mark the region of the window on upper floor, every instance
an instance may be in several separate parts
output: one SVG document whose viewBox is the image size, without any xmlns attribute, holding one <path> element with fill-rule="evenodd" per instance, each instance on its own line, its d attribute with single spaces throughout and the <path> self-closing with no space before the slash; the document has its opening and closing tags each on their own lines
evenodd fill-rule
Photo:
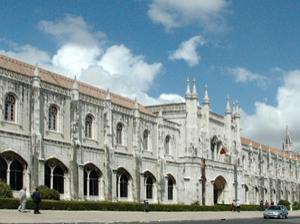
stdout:
<svg viewBox="0 0 300 224">
<path fill-rule="evenodd" d="M 90 114 L 88 114 L 85 119 L 85 137 L 90 138 L 94 137 L 93 136 L 93 121 L 94 119 L 92 115 Z"/>
<path fill-rule="evenodd" d="M 53 130 L 56 131 L 58 127 L 57 128 L 58 111 L 57 106 L 53 105 L 52 104 L 49 108 L 48 124 L 48 128 L 49 130 Z"/>
<path fill-rule="evenodd" d="M 146 150 L 150 150 L 149 142 L 150 132 L 149 130 L 144 130 L 143 135 L 143 149 Z"/>
<path fill-rule="evenodd" d="M 15 115 L 16 111 L 16 97 L 12 94 L 10 93 L 6 95 L 5 100 L 5 107 L 4 116 L 5 120 L 14 122 L 15 121 L 16 113 Z"/>
<path fill-rule="evenodd" d="M 171 146 L 171 139 L 170 135 L 167 135 L 165 138 L 164 144 L 165 152 L 166 155 L 170 155 L 171 153 L 171 149 L 170 144 Z"/>
<path fill-rule="evenodd" d="M 117 125 L 116 136 L 116 143 L 122 145 L 123 143 L 123 125 L 122 123 L 118 123 Z"/>
</svg>

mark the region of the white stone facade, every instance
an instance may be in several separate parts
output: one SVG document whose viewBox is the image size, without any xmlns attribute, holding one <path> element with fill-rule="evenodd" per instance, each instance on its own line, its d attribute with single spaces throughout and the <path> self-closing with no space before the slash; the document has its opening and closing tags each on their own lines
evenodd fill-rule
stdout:
<svg viewBox="0 0 300 224">
<path fill-rule="evenodd" d="M 238 198 L 242 204 L 258 204 L 260 200 L 277 202 L 281 199 L 299 202 L 299 159 L 291 153 L 265 146 L 240 136 L 240 117 L 237 104 L 231 109 L 228 97 L 224 116 L 216 114 L 210 111 L 207 86 L 204 91 L 203 104 L 199 106 L 195 82 L 193 82 L 191 92 L 189 82 L 186 88 L 186 101 L 182 103 L 143 107 L 135 101 L 87 85 L 0 55 L 0 178 L 12 186 L 16 193 L 24 184 L 31 192 L 36 186 L 46 185 L 59 191 L 63 199 L 130 201 L 141 202 L 146 199 L 153 203 L 179 203 L 190 204 L 195 202 L 208 205 L 219 203 L 231 203 L 233 199 Z"/>
</svg>

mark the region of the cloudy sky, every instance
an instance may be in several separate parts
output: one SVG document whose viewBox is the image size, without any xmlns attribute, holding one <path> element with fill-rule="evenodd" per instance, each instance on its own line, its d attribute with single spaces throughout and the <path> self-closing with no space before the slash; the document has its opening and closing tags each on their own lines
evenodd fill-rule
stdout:
<svg viewBox="0 0 300 224">
<path fill-rule="evenodd" d="M 132 98 L 136 97 L 144 104 L 179 102 L 184 100 L 185 82 L 188 77 L 196 80 L 199 96 L 199 103 L 202 103 L 204 85 L 208 84 L 210 101 L 212 110 L 224 115 L 226 94 L 230 96 L 231 100 L 238 100 L 242 113 L 242 135 L 275 147 L 281 147 L 285 126 L 289 126 L 295 150 L 300 151 L 300 109 L 299 105 L 300 99 L 300 1 L 293 0 L 264 0 L 238 1 L 216 0 L 132 0 L 128 1 L 76 0 L 28 1 L 0 0 L 1 11 L 0 16 L 0 53 L 20 59 L 33 64 L 37 63 L 41 66 L 72 78 L 76 75 L 81 80 L 91 84 Z"/>
</svg>

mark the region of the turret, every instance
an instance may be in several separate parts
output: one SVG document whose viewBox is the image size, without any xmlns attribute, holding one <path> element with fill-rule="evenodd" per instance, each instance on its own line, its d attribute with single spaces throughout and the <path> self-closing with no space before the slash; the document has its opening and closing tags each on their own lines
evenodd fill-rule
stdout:
<svg viewBox="0 0 300 224">
<path fill-rule="evenodd" d="M 77 100 L 75 101 L 79 100 L 79 84 L 77 80 L 77 78 L 75 75 L 73 84 L 72 89 L 72 100 Z"/>
<path fill-rule="evenodd" d="M 197 150 L 194 149 L 198 147 L 197 134 L 198 136 L 198 118 L 197 114 L 198 110 L 198 104 L 197 97 L 196 82 L 197 81 L 193 80 L 192 93 L 190 93 L 189 80 L 187 80 L 186 95 L 186 143 L 185 141 L 186 149 L 186 154 L 190 156 L 193 155 L 191 154 Z"/>
<path fill-rule="evenodd" d="M 288 126 L 286 126 L 285 134 L 284 139 L 283 147 L 283 151 L 291 152 L 292 150 L 293 142 L 292 144 L 292 139 L 291 139 Z"/>
<path fill-rule="evenodd" d="M 231 130 L 232 122 L 231 124 L 232 118 L 231 114 L 230 99 L 228 95 L 227 95 L 226 99 L 226 103 L 225 118 L 225 136 L 227 136 L 226 141 L 226 146 L 230 155 L 231 152 Z"/>
<path fill-rule="evenodd" d="M 32 84 L 34 88 L 40 88 L 40 78 L 38 64 L 36 64 L 34 71 L 33 77 L 32 80 L 33 78 Z"/>
<path fill-rule="evenodd" d="M 202 129 L 204 136 L 205 136 L 203 140 L 204 144 L 202 155 L 204 158 L 208 158 L 210 153 L 210 139 L 209 122 L 210 108 L 209 104 L 208 89 L 207 85 L 205 84 L 204 90 L 204 94 L 202 111 L 202 115 L 203 131 Z"/>
<path fill-rule="evenodd" d="M 197 93 L 196 86 L 196 82 L 194 78 L 193 82 L 192 91 L 192 96 L 191 94 L 192 99 L 197 99 L 198 98 Z"/>
<path fill-rule="evenodd" d="M 186 99 L 189 99 L 191 97 L 190 84 L 189 78 L 187 78 L 186 85 L 186 97 L 185 95 Z"/>
</svg>

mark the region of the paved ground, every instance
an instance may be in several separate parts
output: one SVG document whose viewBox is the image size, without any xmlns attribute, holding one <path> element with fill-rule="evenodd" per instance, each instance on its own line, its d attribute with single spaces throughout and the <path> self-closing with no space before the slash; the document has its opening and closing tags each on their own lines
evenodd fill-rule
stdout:
<svg viewBox="0 0 300 224">
<path fill-rule="evenodd" d="M 36 215 L 31 211 L 20 213 L 16 210 L 0 210 L 0 223 L 16 223 L 20 224 L 27 223 L 52 223 L 77 224 L 116 223 L 188 223 L 203 223 L 272 223 L 271 221 L 262 219 L 262 212 L 243 212 L 239 213 L 233 212 L 151 212 L 147 213 L 141 212 L 122 212 L 100 211 L 64 211 L 42 210 L 40 215 Z M 289 217 L 288 222 L 275 222 L 278 223 L 300 223 L 300 211 L 294 211 L 289 213 Z M 213 222 L 203 221 L 205 220 L 216 220 Z M 294 220 L 299 220 L 296 222 L 290 222 Z M 247 222 L 241 221 L 246 220 Z"/>
</svg>

